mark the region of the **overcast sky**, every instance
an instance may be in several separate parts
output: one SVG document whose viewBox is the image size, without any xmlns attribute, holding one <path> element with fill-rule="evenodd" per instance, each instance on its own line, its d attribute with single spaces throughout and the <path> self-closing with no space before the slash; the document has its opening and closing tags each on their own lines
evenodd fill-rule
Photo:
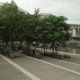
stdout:
<svg viewBox="0 0 80 80">
<path fill-rule="evenodd" d="M 14 0 L 19 7 L 22 8 L 28 12 L 33 13 L 35 7 L 36 8 L 40 8 L 40 12 L 43 13 L 50 13 L 60 16 L 64 16 L 68 18 L 68 23 L 73 23 L 80 24 L 80 0 Z M 0 0 L 0 2 L 11 2 L 11 0 Z"/>
</svg>

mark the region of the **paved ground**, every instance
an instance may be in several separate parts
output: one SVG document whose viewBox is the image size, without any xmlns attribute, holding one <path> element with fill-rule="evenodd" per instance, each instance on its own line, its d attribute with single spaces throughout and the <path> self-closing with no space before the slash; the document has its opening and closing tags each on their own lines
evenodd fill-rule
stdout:
<svg viewBox="0 0 80 80">
<path fill-rule="evenodd" d="M 80 54 L 67 54 L 71 56 L 71 59 L 65 59 L 65 61 L 74 62 L 72 63 L 80 64 Z"/>
<path fill-rule="evenodd" d="M 57 60 L 52 58 L 46 57 L 44 57 L 40 60 L 33 58 L 32 58 L 28 56 L 24 56 L 23 58 L 18 58 L 12 59 L 12 62 L 9 62 L 11 61 L 5 59 L 4 61 L 4 59 L 0 57 L 0 80 L 80 80 L 80 65 L 78 64 L 79 65 L 70 62 L 60 61 L 62 60 Z M 21 67 L 21 68 L 19 67 L 20 65 Z M 16 64 L 17 66 L 14 65 Z M 38 78 L 33 78 L 36 77 Z M 21 69 L 18 69 L 19 68 Z"/>
<path fill-rule="evenodd" d="M 59 54 L 65 55 L 64 54 L 72 56 L 71 57 L 71 59 L 63 59 L 66 61 L 72 62 L 78 64 L 80 64 L 80 54 L 71 53 L 59 51 Z M 44 52 L 44 50 L 40 48 L 37 50 L 39 50 L 43 52 Z M 52 52 L 52 50 L 50 51 L 49 49 L 45 49 L 48 51 L 46 52 Z"/>
<path fill-rule="evenodd" d="M 0 80 L 32 80 L 30 78 L 23 74 L 23 73 L 13 66 L 6 61 L 0 56 Z"/>
</svg>

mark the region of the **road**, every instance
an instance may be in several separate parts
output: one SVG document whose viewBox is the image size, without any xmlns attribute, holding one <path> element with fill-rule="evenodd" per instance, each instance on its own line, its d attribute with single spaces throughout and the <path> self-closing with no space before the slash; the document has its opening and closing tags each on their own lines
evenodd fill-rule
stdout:
<svg viewBox="0 0 80 80">
<path fill-rule="evenodd" d="M 12 59 L 12 60 L 1 55 L 0 58 L 0 80 L 80 80 L 80 67 L 79 63 L 78 66 L 76 63 L 74 64 L 70 62 L 60 60 L 52 59 L 54 58 L 45 57 L 45 56 L 41 59 L 40 60 L 38 59 L 33 58 L 28 56 L 24 56 L 21 58 L 16 58 Z"/>
</svg>

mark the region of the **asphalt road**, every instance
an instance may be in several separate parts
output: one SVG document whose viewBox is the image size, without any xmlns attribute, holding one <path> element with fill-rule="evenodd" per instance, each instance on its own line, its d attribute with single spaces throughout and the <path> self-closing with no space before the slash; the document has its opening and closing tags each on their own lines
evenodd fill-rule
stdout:
<svg viewBox="0 0 80 80">
<path fill-rule="evenodd" d="M 51 58 L 47 57 L 43 57 L 41 60 L 33 58 L 28 56 L 24 56 L 21 58 L 16 58 L 11 60 L 7 58 L 3 57 L 5 56 L 0 56 L 0 80 L 80 80 L 80 67 L 79 63 L 78 65 L 75 63 L 64 61 L 58 60 Z"/>
</svg>

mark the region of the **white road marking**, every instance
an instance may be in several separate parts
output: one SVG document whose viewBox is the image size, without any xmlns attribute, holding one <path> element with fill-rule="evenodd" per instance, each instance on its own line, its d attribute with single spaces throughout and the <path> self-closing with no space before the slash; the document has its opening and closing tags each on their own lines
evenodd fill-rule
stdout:
<svg viewBox="0 0 80 80">
<path fill-rule="evenodd" d="M 2 58 L 15 67 L 20 71 L 33 80 L 41 80 L 41 79 L 31 73 L 23 68 L 23 67 L 20 66 L 11 60 L 6 57 L 2 55 L 0 55 Z"/>
<path fill-rule="evenodd" d="M 74 63 L 70 61 L 63 60 L 59 60 L 54 58 L 55 60 L 67 63 L 72 64 L 78 66 L 80 66 L 80 64 Z"/>
<path fill-rule="evenodd" d="M 23 73 L 29 77 L 33 80 L 42 80 L 31 73 L 20 66 L 9 59 L 1 55 L 0 56 L 8 62 L 19 70 Z M 56 67 L 60 69 L 62 69 L 75 74 L 80 75 L 80 72 L 75 71 L 67 68 L 65 67 L 60 66 L 52 63 L 50 63 L 46 61 L 41 60 L 31 57 L 29 58 L 31 58 L 38 61 L 52 66 Z"/>
<path fill-rule="evenodd" d="M 59 51 L 60 54 L 66 54 L 71 55 L 69 54 L 74 55 L 79 55 L 80 57 L 80 54 L 72 53 L 65 52 Z M 71 64 L 78 66 L 80 66 L 80 64 L 77 64 L 70 61 L 71 62 L 67 61 L 59 60 L 60 61 Z M 47 50 L 50 52 L 50 50 L 48 48 Z M 40 49 L 42 48 L 38 49 L 38 50 L 42 51 Z M 57 60 L 57 59 L 56 58 L 56 60 Z"/>
<path fill-rule="evenodd" d="M 38 59 L 31 57 L 29 57 L 40 62 L 42 62 L 49 65 L 53 66 L 60 69 L 65 70 L 72 73 L 79 75 L 80 75 L 80 72 L 74 71 L 76 70 L 69 69 L 65 67 L 60 66 L 52 63 L 49 63 L 49 62 Z"/>
</svg>

